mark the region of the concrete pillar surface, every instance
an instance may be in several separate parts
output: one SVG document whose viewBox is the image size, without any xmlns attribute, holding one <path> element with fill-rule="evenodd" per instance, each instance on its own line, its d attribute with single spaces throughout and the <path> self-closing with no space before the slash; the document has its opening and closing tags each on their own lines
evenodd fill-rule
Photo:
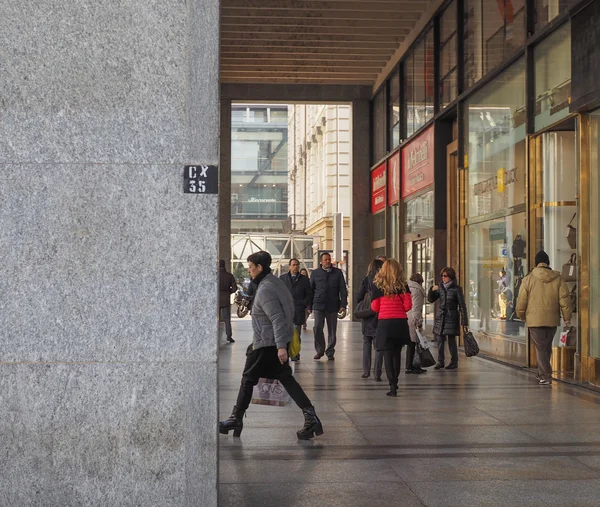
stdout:
<svg viewBox="0 0 600 507">
<path fill-rule="evenodd" d="M 0 44 L 3 48 L 0 69 L 0 257 L 4 269 L 0 281 L 0 483 L 0 505 L 23 506 L 122 505 L 217 506 L 217 367 L 216 272 L 217 250 L 217 196 L 183 194 L 183 165 L 218 163 L 218 0 L 182 2 L 83 0 L 75 2 L 26 0 L 5 4 L 0 21 Z"/>
</svg>

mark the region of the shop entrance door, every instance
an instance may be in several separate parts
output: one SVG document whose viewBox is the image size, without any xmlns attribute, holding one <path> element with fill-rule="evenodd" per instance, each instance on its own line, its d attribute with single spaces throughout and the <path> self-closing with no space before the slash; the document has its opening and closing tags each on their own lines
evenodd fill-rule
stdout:
<svg viewBox="0 0 600 507">
<path fill-rule="evenodd" d="M 534 170 L 530 172 L 531 205 L 530 209 L 529 254 L 532 261 L 537 251 L 544 250 L 549 256 L 552 269 L 562 272 L 572 296 L 575 308 L 578 295 L 579 264 L 577 234 L 579 213 L 578 196 L 579 179 L 578 130 L 578 118 L 572 117 L 551 127 L 532 138 L 531 142 Z M 572 328 L 566 347 L 559 347 L 559 338 L 563 327 L 558 327 L 553 344 L 552 365 L 554 377 L 567 380 L 574 379 L 576 353 L 579 349 L 578 331 L 579 327 L 578 314 L 574 313 L 571 319 Z M 530 366 L 536 366 L 534 347 L 530 344 L 531 356 Z"/>
</svg>

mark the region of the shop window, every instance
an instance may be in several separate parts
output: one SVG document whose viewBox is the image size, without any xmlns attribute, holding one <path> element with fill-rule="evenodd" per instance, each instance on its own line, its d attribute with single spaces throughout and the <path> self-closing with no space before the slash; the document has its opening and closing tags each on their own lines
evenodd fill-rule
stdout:
<svg viewBox="0 0 600 507">
<path fill-rule="evenodd" d="M 503 359 L 520 364 L 526 364 L 526 332 L 524 323 L 519 321 L 514 311 L 521 281 L 527 272 L 527 218 L 525 206 L 526 191 L 525 110 L 525 62 L 522 58 L 491 83 L 475 94 L 466 103 L 465 127 L 465 154 L 467 215 L 465 276 L 462 281 L 468 298 L 468 306 L 474 330 L 482 334 L 482 338 L 492 335 L 498 338 L 520 343 L 524 346 L 510 349 L 512 355 Z M 481 345 L 483 350 L 493 342 L 484 338 Z M 496 355 L 495 349 L 487 351 Z"/>
<path fill-rule="evenodd" d="M 453 1 L 440 17 L 440 86 L 439 95 L 440 107 L 443 109 L 457 97 L 457 57 L 456 6 Z"/>
<path fill-rule="evenodd" d="M 372 216 L 373 230 L 373 242 L 385 240 L 386 236 L 386 228 L 385 211 L 376 214 Z"/>
<path fill-rule="evenodd" d="M 385 87 L 382 87 L 378 93 L 375 96 L 372 102 L 372 144 L 373 148 L 372 157 L 372 163 L 375 163 L 385 157 L 386 153 L 386 108 Z"/>
<path fill-rule="evenodd" d="M 513 341 L 526 343 L 526 333 L 525 324 L 517 319 L 515 311 L 518 294 L 522 280 L 527 273 L 526 244 L 527 233 L 525 212 L 510 216 L 469 225 L 467 235 L 468 246 L 466 264 L 468 277 L 465 278 L 464 287 L 471 325 L 473 329 L 483 333 L 489 333 L 502 336 Z"/>
<path fill-rule="evenodd" d="M 533 187 L 533 203 L 535 222 L 535 236 L 534 253 L 543 250 L 549 255 L 552 268 L 562 272 L 570 291 L 577 294 L 577 220 L 578 214 L 577 199 L 578 171 L 575 120 L 569 119 L 560 124 L 560 131 L 544 133 L 536 138 L 536 160 Z M 556 331 L 554 346 L 558 346 L 560 331 Z M 573 347 L 570 354 L 574 354 L 575 339 L 566 345 Z M 571 320 L 573 327 L 578 323 L 575 315 Z"/>
<path fill-rule="evenodd" d="M 391 206 L 390 213 L 390 257 L 398 259 L 399 251 L 399 204 L 394 204 L 396 205 Z"/>
<path fill-rule="evenodd" d="M 536 98 L 535 111 L 535 131 L 540 130 L 560 120 L 569 114 L 569 106 L 571 94 L 571 35 L 570 24 L 566 24 L 538 45 L 534 49 L 535 65 L 535 94 Z"/>
<path fill-rule="evenodd" d="M 434 92 L 433 67 L 433 30 L 430 29 L 405 61 L 405 88 L 406 132 L 408 138 L 434 117 L 434 109 L 433 97 Z"/>
<path fill-rule="evenodd" d="M 404 204 L 405 208 L 405 234 L 416 234 L 431 230 L 434 226 L 434 192 L 432 190 L 420 196 L 406 200 Z"/>
<path fill-rule="evenodd" d="M 397 70 L 389 80 L 389 98 L 388 109 L 389 141 L 390 151 L 397 147 L 400 142 L 400 84 L 399 73 Z"/>
<path fill-rule="evenodd" d="M 569 8 L 576 3 L 576 0 L 535 0 L 535 13 L 534 17 L 535 21 L 535 30 L 537 31 L 544 27 L 551 21 L 561 14 L 568 11 Z"/>
<path fill-rule="evenodd" d="M 465 0 L 464 7 L 465 26 L 464 33 L 465 81 L 467 87 L 471 86 L 488 72 L 503 62 L 525 44 L 525 0 Z"/>
<path fill-rule="evenodd" d="M 465 165 L 468 169 L 468 217 L 473 218 L 500 213 L 507 214 L 518 210 L 525 205 L 526 188 L 525 179 L 525 68 L 524 58 L 503 73 L 500 77 L 477 93 L 465 103 L 467 110 L 465 132 L 468 133 L 465 139 Z"/>
</svg>

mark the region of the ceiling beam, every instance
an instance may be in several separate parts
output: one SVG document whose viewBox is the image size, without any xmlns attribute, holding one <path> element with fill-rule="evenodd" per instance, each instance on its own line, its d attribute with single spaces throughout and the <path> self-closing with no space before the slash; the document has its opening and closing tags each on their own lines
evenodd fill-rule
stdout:
<svg viewBox="0 0 600 507">
<path fill-rule="evenodd" d="M 386 19 L 399 21 L 407 19 L 411 19 L 415 21 L 420 17 L 422 9 L 417 7 L 410 10 L 397 10 L 386 12 L 378 12 L 367 9 L 360 11 L 349 11 L 345 9 L 336 10 L 320 8 L 316 10 L 281 9 L 272 11 L 251 9 L 229 9 L 225 7 L 221 9 L 221 19 L 225 20 L 233 18 L 258 18 L 262 19 L 279 18 L 310 20 L 317 19 L 344 20 L 352 20 L 356 19 L 378 21 Z"/>
<path fill-rule="evenodd" d="M 365 42 L 381 44 L 385 47 L 390 47 L 397 48 L 404 38 L 394 37 L 383 38 L 360 34 L 343 36 L 327 34 L 308 34 L 290 33 L 268 34 L 252 34 L 227 32 L 220 35 L 222 44 L 226 44 L 230 41 L 237 42 L 249 41 L 247 40 L 266 42 L 271 41 L 306 42 L 322 43 L 331 41 L 332 42 L 350 43 Z"/>
<path fill-rule="evenodd" d="M 298 56 L 302 57 L 307 56 L 335 55 L 356 56 L 369 56 L 389 58 L 392 53 L 390 49 L 356 48 L 343 48 L 312 47 L 304 48 L 296 47 L 280 48 L 274 47 L 258 49 L 254 47 L 238 46 L 233 46 L 222 46 L 220 52 L 221 56 L 232 56 L 236 57 L 248 54 L 263 54 L 267 56 L 278 56 L 291 57 Z"/>
<path fill-rule="evenodd" d="M 424 9 L 425 1 L 415 0 L 394 0 L 390 1 L 380 0 L 356 1 L 348 0 L 337 1 L 329 0 L 286 0 L 284 4 L 279 0 L 222 0 L 221 5 L 221 9 L 234 9 L 238 10 L 251 9 L 258 9 L 271 12 L 292 9 L 297 11 L 304 10 L 315 11 L 321 9 L 329 10 L 342 9 L 346 11 L 394 12 L 416 9 L 421 13 Z"/>
<path fill-rule="evenodd" d="M 394 42 L 357 42 L 340 40 L 328 41 L 306 41 L 302 40 L 294 41 L 277 41 L 241 40 L 239 39 L 235 41 L 223 41 L 221 47 L 224 48 L 245 47 L 264 48 L 322 48 L 373 49 L 385 49 L 393 52 L 397 46 Z"/>
<path fill-rule="evenodd" d="M 385 19 L 378 20 L 346 19 L 332 18 L 328 19 L 314 18 L 308 19 L 304 18 L 294 19 L 273 16 L 257 18 L 249 18 L 242 16 L 233 16 L 228 18 L 222 18 L 221 23 L 221 30 L 228 26 L 239 27 L 253 26 L 260 25 L 294 27 L 310 26 L 326 28 L 339 26 L 348 27 L 354 27 L 371 28 L 375 30 L 382 28 L 397 28 L 402 24 L 406 24 L 410 27 L 415 25 L 410 19 L 405 23 L 401 21 Z"/>
<path fill-rule="evenodd" d="M 399 25 L 391 28 L 381 28 L 375 31 L 371 28 L 351 27 L 336 26 L 328 28 L 326 33 L 333 35 L 347 35 L 362 34 L 374 37 L 387 37 L 406 36 L 412 28 Z M 324 34 L 323 27 L 305 26 L 290 27 L 280 26 L 273 26 L 266 24 L 264 25 L 257 25 L 245 26 L 243 30 L 245 35 L 250 33 L 257 34 L 264 33 L 268 34 L 275 33 L 283 33 Z M 225 34 L 232 35 L 230 34 L 240 35 L 240 29 L 232 25 L 222 25 L 221 31 L 221 35 Z"/>
</svg>

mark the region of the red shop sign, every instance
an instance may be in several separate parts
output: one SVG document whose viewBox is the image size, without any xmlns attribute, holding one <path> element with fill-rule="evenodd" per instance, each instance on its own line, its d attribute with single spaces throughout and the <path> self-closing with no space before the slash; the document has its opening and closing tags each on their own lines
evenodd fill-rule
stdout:
<svg viewBox="0 0 600 507">
<path fill-rule="evenodd" d="M 387 172 L 388 178 L 387 182 L 388 188 L 388 204 L 390 206 L 399 202 L 400 186 L 400 153 L 399 151 L 387 160 Z"/>
<path fill-rule="evenodd" d="M 386 164 L 385 162 L 372 171 L 371 174 L 372 183 L 371 188 L 372 203 L 371 210 L 373 214 L 383 210 L 386 208 Z"/>
<path fill-rule="evenodd" d="M 402 149 L 402 172 L 403 176 L 402 187 L 402 197 L 404 198 L 430 185 L 434 182 L 434 131 L 432 126 L 429 129 L 420 135 Z"/>
</svg>

